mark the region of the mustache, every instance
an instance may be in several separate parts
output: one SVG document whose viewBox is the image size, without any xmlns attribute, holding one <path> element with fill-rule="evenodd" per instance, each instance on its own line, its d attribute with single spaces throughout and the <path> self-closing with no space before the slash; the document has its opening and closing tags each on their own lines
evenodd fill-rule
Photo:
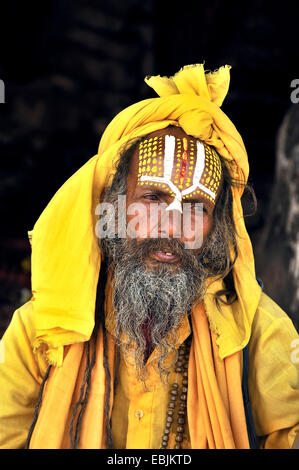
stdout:
<svg viewBox="0 0 299 470">
<path fill-rule="evenodd" d="M 170 239 L 164 240 L 166 239 L 157 238 L 159 239 L 145 239 L 138 242 L 136 239 L 136 248 L 139 254 L 145 257 L 149 256 L 158 251 L 165 252 L 170 252 L 175 255 L 179 258 L 183 257 L 185 254 L 185 250 L 183 244 L 178 240 L 174 239 Z M 132 244 L 134 247 L 134 240 Z"/>
<path fill-rule="evenodd" d="M 134 257 L 137 262 L 143 262 L 147 258 L 159 251 L 162 252 L 169 252 L 176 256 L 180 262 L 184 264 L 192 262 L 196 260 L 200 261 L 202 254 L 189 249 L 186 249 L 184 245 L 179 239 L 171 238 L 146 238 L 142 240 L 132 239 L 118 239 L 117 245 L 122 246 L 122 256 L 131 256 L 132 252 L 131 250 L 134 250 Z"/>
</svg>

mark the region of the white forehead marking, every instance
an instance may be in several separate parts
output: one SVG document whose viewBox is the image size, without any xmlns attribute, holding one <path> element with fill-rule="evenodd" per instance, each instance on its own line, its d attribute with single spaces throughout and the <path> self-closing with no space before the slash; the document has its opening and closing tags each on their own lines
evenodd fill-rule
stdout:
<svg viewBox="0 0 299 470">
<path fill-rule="evenodd" d="M 171 180 L 172 171 L 174 162 L 175 142 L 175 137 L 171 135 L 166 135 L 165 138 L 165 148 L 164 169 L 164 176 L 167 180 Z"/>
<path fill-rule="evenodd" d="M 166 209 L 166 211 L 175 210 L 177 210 L 182 213 L 182 205 L 181 200 L 180 200 L 176 197 L 174 197 L 174 199 L 171 204 L 170 203 Z"/>
<path fill-rule="evenodd" d="M 205 164 L 205 150 L 204 146 L 201 141 L 196 141 L 197 149 L 197 157 L 195 169 L 193 179 L 193 184 L 197 184 L 198 185 L 203 173 Z"/>
<path fill-rule="evenodd" d="M 197 148 L 196 164 L 193 176 L 193 184 L 188 188 L 182 191 L 171 181 L 172 172 L 174 163 L 175 149 L 175 137 L 171 135 L 165 135 L 165 145 L 164 168 L 164 172 L 163 177 L 158 177 L 143 175 L 140 177 L 140 181 L 149 181 L 167 184 L 174 193 L 175 195 L 174 201 L 170 204 L 166 210 L 172 210 L 176 209 L 182 211 L 181 203 L 182 197 L 193 192 L 198 188 L 200 189 L 210 196 L 215 200 L 216 194 L 199 182 L 201 178 L 205 167 L 205 149 L 203 143 L 197 140 L 196 142 Z"/>
<path fill-rule="evenodd" d="M 200 180 L 202 176 L 204 170 L 205 164 L 205 149 L 203 144 L 199 141 L 196 142 L 197 146 L 197 157 L 196 164 L 193 177 L 193 184 L 188 188 L 182 191 L 182 196 L 184 196 L 191 193 L 198 188 L 208 194 L 215 200 L 216 195 L 211 190 L 200 183 Z"/>
<path fill-rule="evenodd" d="M 140 177 L 140 181 L 149 181 L 162 183 L 167 184 L 170 188 L 175 194 L 180 202 L 182 197 L 181 191 L 177 187 L 171 180 L 172 171 L 173 169 L 175 150 L 175 137 L 171 135 L 165 135 L 165 141 L 164 164 L 164 172 L 163 177 L 159 177 L 151 176 L 144 175 Z"/>
</svg>

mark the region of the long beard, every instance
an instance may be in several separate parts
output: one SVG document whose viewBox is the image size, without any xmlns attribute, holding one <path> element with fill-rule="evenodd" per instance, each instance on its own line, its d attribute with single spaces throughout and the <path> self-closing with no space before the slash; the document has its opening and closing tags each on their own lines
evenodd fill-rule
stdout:
<svg viewBox="0 0 299 470">
<path fill-rule="evenodd" d="M 156 347 L 156 355 L 159 372 L 162 379 L 168 374 L 168 369 L 163 362 L 168 353 L 170 348 L 176 351 L 175 347 L 177 330 L 185 314 L 190 314 L 192 307 L 202 301 L 205 293 L 205 282 L 207 278 L 222 273 L 226 267 L 228 252 L 225 237 L 220 228 L 215 226 L 198 253 L 185 247 L 177 238 L 151 238 L 140 241 L 128 238 L 103 238 L 100 242 L 105 255 L 108 259 L 113 271 L 113 300 L 115 327 L 115 334 L 120 346 L 125 353 L 134 351 L 134 359 L 136 371 L 139 378 L 144 379 L 145 375 L 144 363 L 149 353 L 148 348 L 149 342 L 153 351 Z M 157 251 L 170 252 L 178 256 L 178 263 L 174 264 L 162 263 L 153 260 L 150 255 Z M 116 205 L 117 195 L 109 195 L 108 200 Z M 108 220 L 108 226 L 113 222 Z"/>
<path fill-rule="evenodd" d="M 195 255 L 191 250 L 186 250 L 181 242 L 176 239 L 149 239 L 139 242 L 135 239 L 102 239 L 103 248 L 113 266 L 113 301 L 116 324 L 116 337 L 120 339 L 123 332 L 121 346 L 126 353 L 133 347 L 136 372 L 140 379 L 144 379 L 145 373 L 144 363 L 148 354 L 145 327 L 147 332 L 152 349 L 156 348 L 158 370 L 161 378 L 169 373 L 164 361 L 170 347 L 175 350 L 176 336 L 176 331 L 185 315 L 190 313 L 193 306 L 203 300 L 205 281 L 210 275 L 202 260 L 207 250 L 203 250 Z M 176 264 L 171 264 L 155 262 L 148 263 L 150 254 L 158 251 L 169 251 L 177 255 L 180 261 Z M 220 245 L 211 239 L 211 244 L 215 247 Z"/>
</svg>

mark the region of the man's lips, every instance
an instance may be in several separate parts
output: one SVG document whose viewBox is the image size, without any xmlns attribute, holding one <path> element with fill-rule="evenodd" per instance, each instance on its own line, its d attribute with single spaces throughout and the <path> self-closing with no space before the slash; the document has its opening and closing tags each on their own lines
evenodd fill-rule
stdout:
<svg viewBox="0 0 299 470">
<path fill-rule="evenodd" d="M 160 251 L 153 252 L 151 256 L 155 259 L 160 262 L 164 262 L 171 263 L 178 261 L 179 258 L 175 255 L 168 251 L 164 252 Z"/>
</svg>

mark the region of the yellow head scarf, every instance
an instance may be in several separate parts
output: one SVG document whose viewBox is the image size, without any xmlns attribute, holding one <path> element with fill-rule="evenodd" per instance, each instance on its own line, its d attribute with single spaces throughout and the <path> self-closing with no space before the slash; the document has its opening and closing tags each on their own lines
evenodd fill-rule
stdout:
<svg viewBox="0 0 299 470">
<path fill-rule="evenodd" d="M 95 210 L 101 193 L 114 173 L 113 164 L 120 148 L 129 140 L 172 125 L 180 126 L 185 132 L 215 147 L 219 154 L 231 162 L 232 177 L 246 183 L 249 170 L 247 154 L 241 137 L 232 123 L 220 108 L 229 88 L 230 66 L 225 66 L 212 73 L 206 73 L 203 64 L 185 67 L 171 78 L 157 76 L 146 78 L 146 83 L 156 91 L 159 96 L 136 103 L 119 113 L 107 127 L 101 139 L 97 155 L 92 158 L 69 179 L 55 195 L 38 220 L 30 234 L 32 241 L 32 301 L 36 331 L 35 350 L 43 343 L 49 363 L 58 366 L 62 365 L 64 345 L 89 340 L 94 326 L 94 313 L 98 274 L 100 269 L 101 257 L 95 232 L 96 220 Z M 215 304 L 213 295 L 221 286 L 220 280 L 211 285 L 204 301 L 211 328 L 217 334 L 220 358 L 224 358 L 243 348 L 249 340 L 252 320 L 260 299 L 261 289 L 256 281 L 252 247 L 244 222 L 241 201 L 242 189 L 233 188 L 233 213 L 238 235 L 239 256 L 232 270 L 238 299 L 232 306 L 224 306 L 220 313 Z"/>
</svg>

